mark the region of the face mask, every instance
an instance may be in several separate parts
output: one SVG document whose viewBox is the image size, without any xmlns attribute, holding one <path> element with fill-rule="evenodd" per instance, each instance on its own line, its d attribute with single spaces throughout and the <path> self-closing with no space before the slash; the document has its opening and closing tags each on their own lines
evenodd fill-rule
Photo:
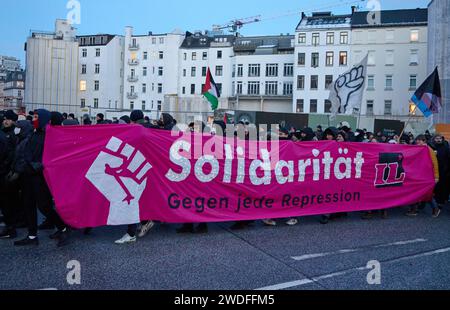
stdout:
<svg viewBox="0 0 450 310">
<path fill-rule="evenodd" d="M 33 125 L 34 129 L 39 129 L 39 120 L 37 119 L 35 120 L 33 120 Z"/>
<path fill-rule="evenodd" d="M 17 127 L 14 129 L 14 131 L 15 135 L 19 135 L 21 131 L 21 129 Z"/>
</svg>

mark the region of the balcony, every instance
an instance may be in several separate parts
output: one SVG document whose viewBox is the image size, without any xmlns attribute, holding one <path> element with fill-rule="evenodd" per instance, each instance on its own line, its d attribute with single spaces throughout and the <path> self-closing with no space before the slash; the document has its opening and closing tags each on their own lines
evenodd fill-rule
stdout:
<svg viewBox="0 0 450 310">
<path fill-rule="evenodd" d="M 139 65 L 139 60 L 135 59 L 136 60 L 131 60 L 131 58 L 128 62 L 129 65 L 131 66 L 135 66 Z"/>
<path fill-rule="evenodd" d="M 128 82 L 135 83 L 133 82 L 138 82 L 138 77 L 136 76 L 128 76 Z"/>
<path fill-rule="evenodd" d="M 135 92 L 128 92 L 127 94 L 127 98 L 130 99 L 136 99 L 138 98 L 138 94 Z"/>
<path fill-rule="evenodd" d="M 135 51 L 139 50 L 140 47 L 139 44 L 135 44 L 131 43 L 133 44 L 129 44 L 129 50 L 131 51 Z"/>
</svg>

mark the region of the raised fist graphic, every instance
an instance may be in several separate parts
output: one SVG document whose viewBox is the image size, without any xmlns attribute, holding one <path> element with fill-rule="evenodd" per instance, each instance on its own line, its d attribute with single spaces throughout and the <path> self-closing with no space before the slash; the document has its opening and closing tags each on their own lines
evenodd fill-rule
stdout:
<svg viewBox="0 0 450 310">
<path fill-rule="evenodd" d="M 349 72 L 340 76 L 336 81 L 334 85 L 335 90 L 340 103 L 340 113 L 345 113 L 349 114 L 353 112 L 352 110 L 348 110 L 353 107 L 349 104 L 352 95 L 358 91 L 363 87 L 365 79 L 364 74 L 364 65 L 359 66 L 354 68 Z"/>
<path fill-rule="evenodd" d="M 108 219 L 108 225 L 120 225 L 140 223 L 139 201 L 147 185 L 147 177 L 148 173 L 152 167 L 147 161 L 141 152 L 117 138 L 112 137 L 104 150 L 99 154 L 86 175 L 86 177 L 106 198 L 110 203 L 110 209 Z"/>
</svg>

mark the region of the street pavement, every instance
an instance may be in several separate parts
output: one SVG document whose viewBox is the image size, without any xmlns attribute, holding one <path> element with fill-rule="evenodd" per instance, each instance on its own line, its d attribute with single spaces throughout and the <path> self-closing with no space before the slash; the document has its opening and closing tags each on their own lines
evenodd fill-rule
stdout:
<svg viewBox="0 0 450 310">
<path fill-rule="evenodd" d="M 40 247 L 15 248 L 10 240 L 0 240 L 0 289 L 25 290 L 53 289 L 62 290 L 279 290 L 300 290 L 361 289 L 365 290 L 410 289 L 433 290 L 450 289 L 450 206 L 446 207 L 438 219 L 432 219 L 430 209 L 424 210 L 415 218 L 405 217 L 406 208 L 390 210 L 388 219 L 384 220 L 379 217 L 369 221 L 361 220 L 360 213 L 354 213 L 345 218 L 335 220 L 326 225 L 319 224 L 320 217 L 301 218 L 299 225 L 292 227 L 286 226 L 284 221 L 278 221 L 278 227 L 265 227 L 259 222 L 244 230 L 234 231 L 229 229 L 231 223 L 210 224 L 208 234 L 179 234 L 175 232 L 176 225 L 157 224 L 149 234 L 134 244 L 119 246 L 113 243 L 126 232 L 126 227 L 106 227 L 94 229 L 89 237 L 78 231 L 72 232 L 71 243 L 63 248 L 57 248 L 55 242 L 48 238 L 49 232 L 40 232 Z M 80 284 L 70 285 L 67 280 L 69 261 L 80 261 Z M 368 284 L 367 277 L 371 269 L 367 269 L 368 261 L 380 262 L 380 284 Z M 20 238 L 25 236 L 26 230 L 20 230 Z"/>
</svg>

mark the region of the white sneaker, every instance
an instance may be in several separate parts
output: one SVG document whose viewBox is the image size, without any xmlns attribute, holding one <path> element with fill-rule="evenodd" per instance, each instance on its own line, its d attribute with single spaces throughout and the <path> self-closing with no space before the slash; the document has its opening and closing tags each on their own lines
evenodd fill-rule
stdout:
<svg viewBox="0 0 450 310">
<path fill-rule="evenodd" d="M 270 219 L 268 220 L 263 220 L 263 223 L 267 226 L 277 226 L 277 225 L 276 221 Z"/>
<path fill-rule="evenodd" d="M 150 230 L 154 227 L 155 223 L 152 221 L 150 221 L 143 225 L 142 226 L 138 235 L 139 238 L 145 237 Z"/>
<path fill-rule="evenodd" d="M 285 223 L 289 226 L 294 226 L 298 224 L 298 220 L 293 218 L 291 219 L 290 219 Z"/>
<path fill-rule="evenodd" d="M 131 237 L 128 233 L 125 235 L 120 239 L 116 241 L 115 240 L 115 244 L 119 244 L 120 245 L 124 244 L 133 243 L 137 241 L 136 235 L 135 237 Z"/>
</svg>

